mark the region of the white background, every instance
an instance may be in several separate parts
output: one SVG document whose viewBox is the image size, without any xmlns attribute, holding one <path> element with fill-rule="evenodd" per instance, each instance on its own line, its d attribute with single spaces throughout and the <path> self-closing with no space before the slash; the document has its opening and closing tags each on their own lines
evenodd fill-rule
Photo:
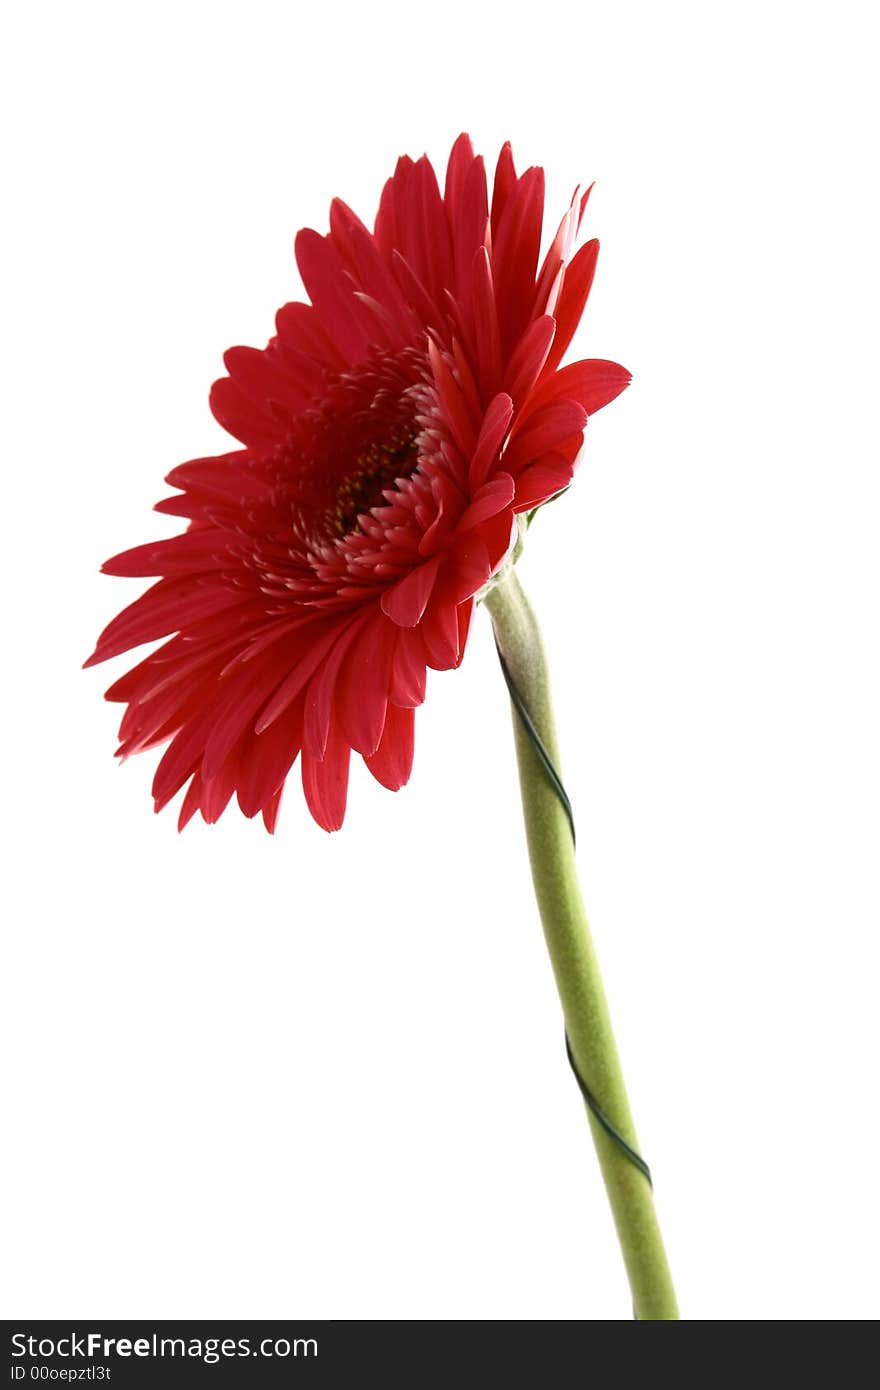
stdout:
<svg viewBox="0 0 880 1390">
<path fill-rule="evenodd" d="M 4 39 L 4 635 L 5 1065 L 10 1123 L 3 1149 L 4 1316 L 627 1319 L 628 1295 L 580 1102 L 564 1061 L 561 1022 L 528 881 L 505 694 L 482 613 L 463 669 L 430 680 L 410 788 L 392 797 L 359 769 L 344 831 L 330 838 L 311 823 L 294 776 L 274 840 L 233 811 L 178 838 L 172 810 L 155 819 L 148 794 L 156 753 L 117 768 L 111 756 L 118 713 L 100 694 L 125 665 L 80 672 L 98 630 L 139 589 L 96 572 L 106 555 L 177 528 L 148 511 L 176 462 L 227 447 L 205 404 L 226 345 L 266 342 L 277 305 L 299 294 L 291 239 L 303 223 L 323 229 L 334 192 L 369 219 L 398 152 L 428 152 L 440 167 L 461 128 L 491 160 L 509 136 L 519 164 L 544 163 L 554 224 L 577 180 L 598 180 L 587 227 L 604 245 L 578 354 L 617 358 L 634 372 L 633 388 L 593 422 L 577 486 L 534 527 L 521 574 L 545 623 L 586 895 L 685 1317 L 706 1320 L 868 1319 L 877 1316 L 876 1011 L 878 952 L 878 574 L 876 80 L 870 4 L 447 4 L 437 5 L 35 4 L 20 8 Z"/>
</svg>

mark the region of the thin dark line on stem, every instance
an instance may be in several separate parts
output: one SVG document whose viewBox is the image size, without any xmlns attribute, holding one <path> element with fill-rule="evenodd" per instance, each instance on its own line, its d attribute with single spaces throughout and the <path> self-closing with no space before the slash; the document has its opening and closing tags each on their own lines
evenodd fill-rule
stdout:
<svg viewBox="0 0 880 1390">
<path fill-rule="evenodd" d="M 570 828 L 573 844 L 576 844 L 576 834 L 572 806 L 562 781 L 515 684 L 496 640 L 496 648 L 501 668 L 511 700 L 536 754 L 565 812 Z"/>
<path fill-rule="evenodd" d="M 496 640 L 496 648 L 501 668 L 513 706 L 548 779 L 562 806 L 570 827 L 573 844 L 577 843 L 571 803 L 560 776 L 514 681 Z M 577 1068 L 567 1033 L 565 1035 L 566 1054 L 584 1101 L 597 1122 L 610 1138 L 653 1187 L 651 1172 L 647 1162 L 626 1140 L 603 1111 Z"/>
<path fill-rule="evenodd" d="M 632 1163 L 642 1173 L 653 1189 L 651 1172 L 648 1164 L 641 1156 L 625 1139 L 607 1117 L 583 1079 L 577 1067 L 573 1056 L 567 1032 L 565 1038 L 566 1052 L 569 1063 L 585 1102 L 598 1123 Z"/>
</svg>

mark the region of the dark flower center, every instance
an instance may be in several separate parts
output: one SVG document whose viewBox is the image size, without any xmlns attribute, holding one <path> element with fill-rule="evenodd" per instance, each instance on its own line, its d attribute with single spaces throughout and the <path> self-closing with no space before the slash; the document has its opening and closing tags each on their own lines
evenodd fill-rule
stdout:
<svg viewBox="0 0 880 1390">
<path fill-rule="evenodd" d="M 328 531 L 340 537 L 355 529 L 358 517 L 384 501 L 383 493 L 402 477 L 408 477 L 415 468 L 418 457 L 418 431 L 414 424 L 403 423 L 393 429 L 388 436 L 373 440 L 357 458 L 350 472 L 345 475 L 339 483 L 334 504 L 326 513 Z"/>
<path fill-rule="evenodd" d="M 412 349 L 399 354 L 375 354 L 371 359 L 328 383 L 324 399 L 297 419 L 288 440 L 274 452 L 274 468 L 279 484 L 290 499 L 294 533 L 308 548 L 330 545 L 357 530 L 360 517 L 385 502 L 384 494 L 413 473 L 419 462 L 420 414 L 424 407 L 424 355 Z"/>
</svg>

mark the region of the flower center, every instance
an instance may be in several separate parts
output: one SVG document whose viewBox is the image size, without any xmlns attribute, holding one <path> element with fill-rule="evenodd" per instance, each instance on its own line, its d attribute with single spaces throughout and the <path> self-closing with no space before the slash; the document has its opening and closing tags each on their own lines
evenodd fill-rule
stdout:
<svg viewBox="0 0 880 1390">
<path fill-rule="evenodd" d="M 339 481 L 334 504 L 326 511 L 327 531 L 341 538 L 356 528 L 358 517 L 383 502 L 383 493 L 402 477 L 408 477 L 415 468 L 418 457 L 418 431 L 413 423 L 403 423 L 392 430 L 387 437 L 373 440 L 357 458 L 351 471 Z"/>
<path fill-rule="evenodd" d="M 295 421 L 289 439 L 274 452 L 273 470 L 280 486 L 289 498 L 295 537 L 308 548 L 326 547 L 358 530 L 359 518 L 384 502 L 384 495 L 399 479 L 409 477 L 418 466 L 425 379 L 424 355 L 411 348 L 399 354 L 378 354 L 327 384 L 324 398 Z"/>
</svg>

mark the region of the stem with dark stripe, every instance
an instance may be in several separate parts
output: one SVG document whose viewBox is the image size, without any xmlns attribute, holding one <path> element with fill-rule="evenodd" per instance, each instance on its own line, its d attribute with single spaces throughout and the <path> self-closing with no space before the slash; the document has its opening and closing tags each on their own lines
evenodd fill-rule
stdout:
<svg viewBox="0 0 880 1390">
<path fill-rule="evenodd" d="M 574 1067 L 605 1116 L 631 1149 L 639 1150 L 607 1005 L 576 872 L 573 837 L 565 807 L 525 721 L 514 706 L 513 719 L 527 841 L 536 896 L 561 1003 Z M 640 1320 L 676 1320 L 679 1314 L 648 1178 L 586 1107 L 588 1117 L 631 1288 L 635 1315 Z M 537 622 L 513 569 L 486 597 L 500 654 L 508 676 L 555 770 L 560 766 L 545 652 Z"/>
</svg>

